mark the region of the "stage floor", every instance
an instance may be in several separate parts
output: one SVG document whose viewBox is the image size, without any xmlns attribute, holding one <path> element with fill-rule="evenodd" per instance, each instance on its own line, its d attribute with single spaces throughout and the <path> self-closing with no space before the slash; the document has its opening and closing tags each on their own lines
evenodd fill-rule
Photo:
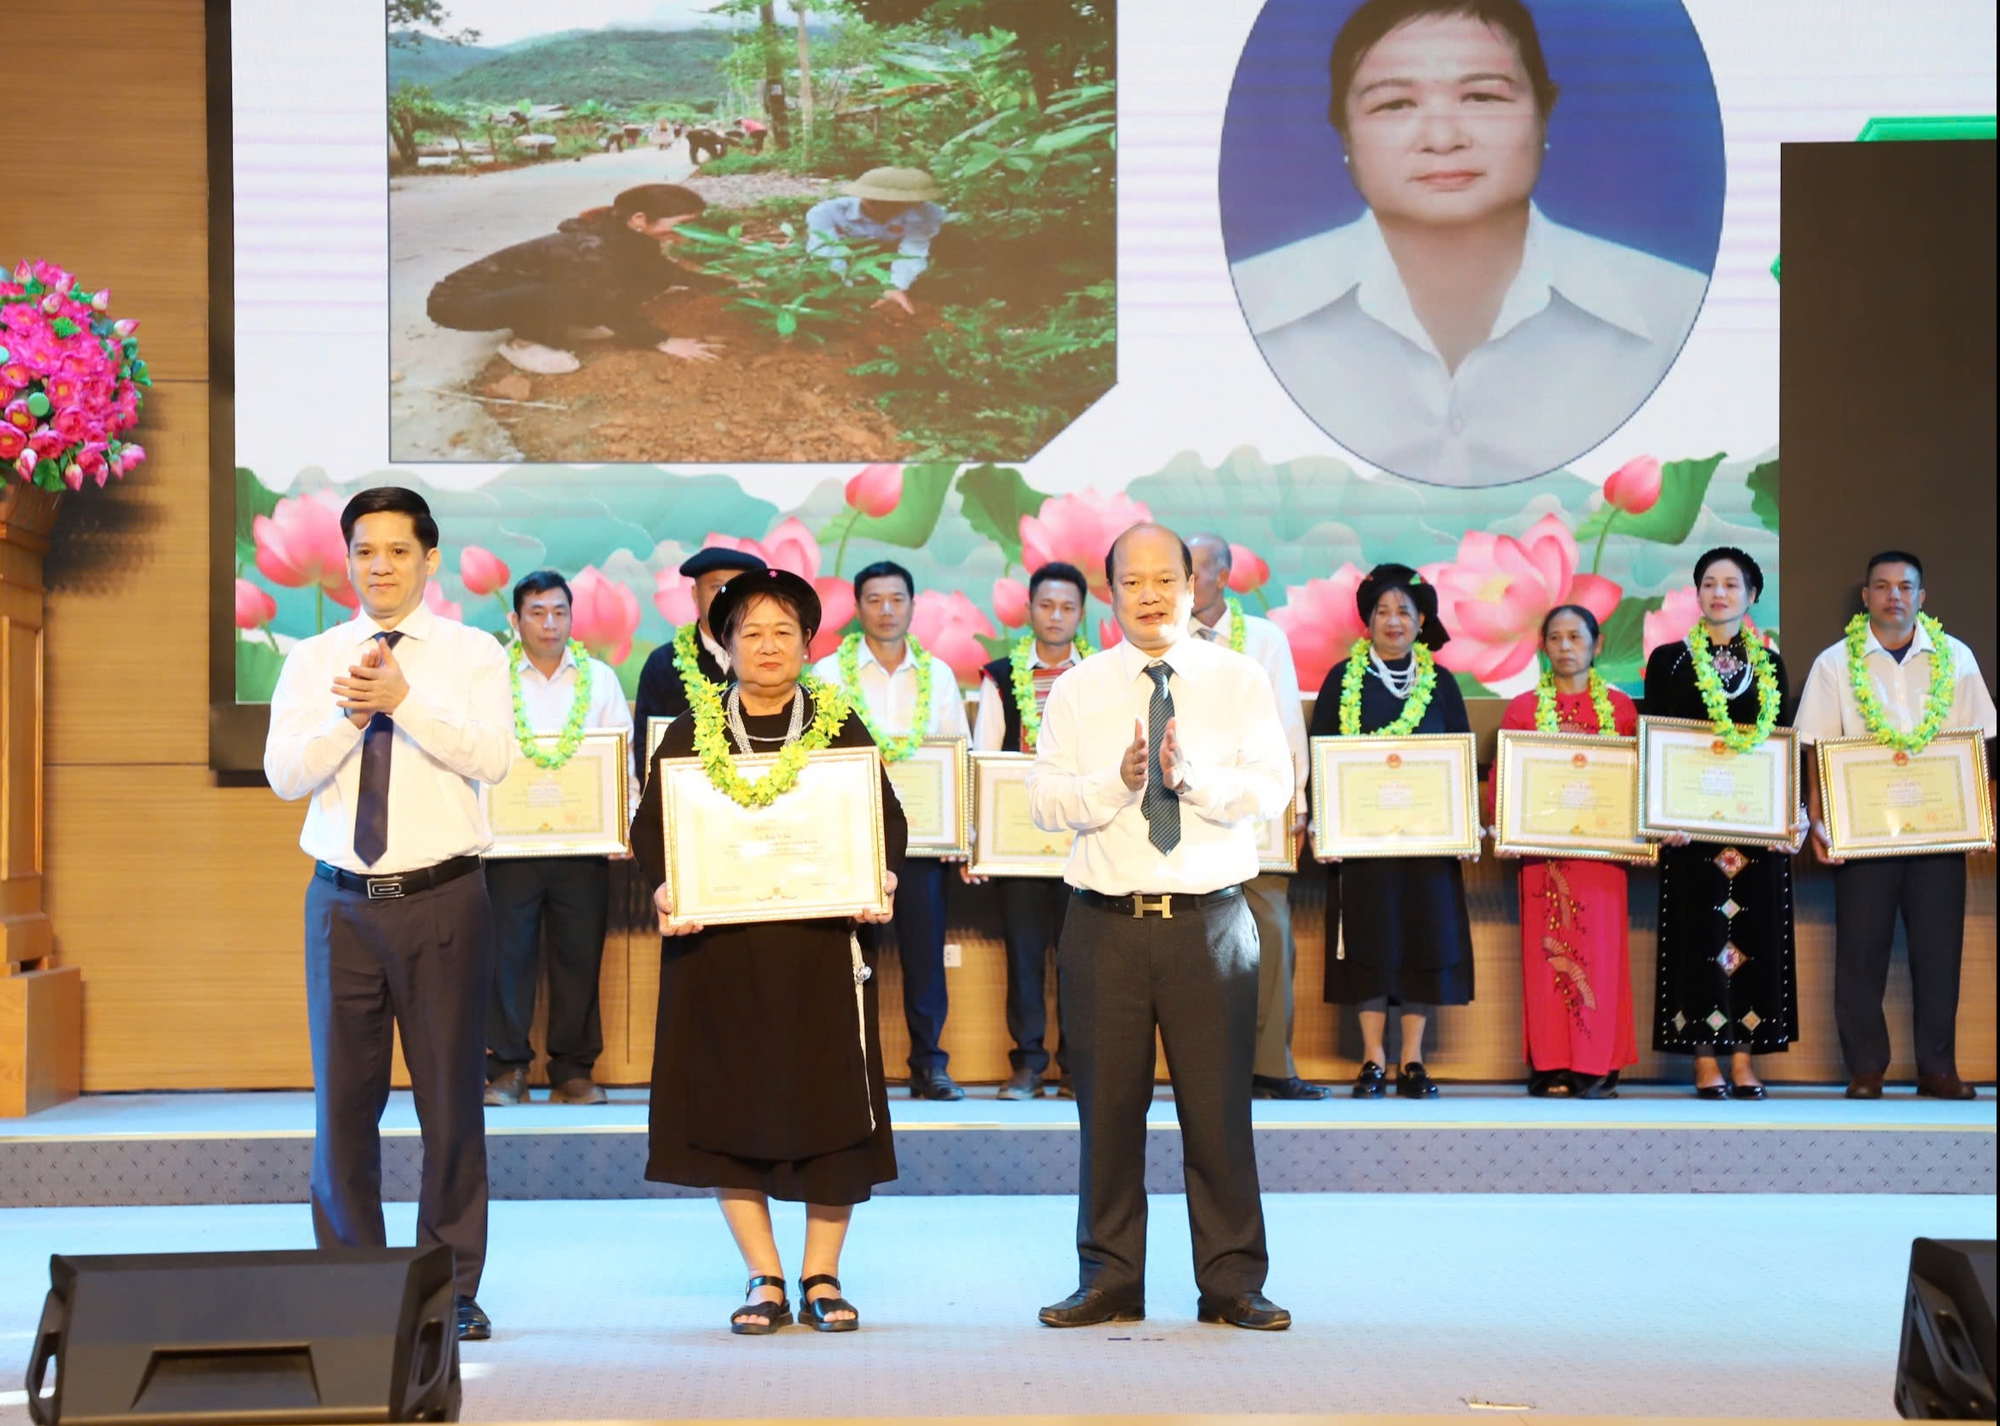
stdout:
<svg viewBox="0 0 2000 1426">
<path fill-rule="evenodd" d="M 714 1206 L 704 1201 L 504 1202 L 493 1205 L 490 1267 L 480 1297 L 496 1321 L 496 1340 L 467 1346 L 466 1419 L 491 1421 L 745 1417 L 1317 1412 L 1468 1415 L 1467 1402 L 1534 1407 L 1536 1414 L 1887 1418 L 1911 1238 L 1992 1236 L 1992 1196 L 1270 1194 L 1271 1296 L 1297 1315 L 1292 1332 L 1266 1335 L 1196 1325 L 1184 1199 L 1154 1197 L 1147 1321 L 1060 1333 L 1037 1326 L 1033 1313 L 1075 1283 L 1073 1199 L 1057 1196 L 885 1198 L 859 1208 L 842 1273 L 867 1325 L 857 1334 L 824 1337 L 796 1327 L 767 1339 L 731 1338 L 725 1324 L 743 1274 Z M 309 1214 L 300 1205 L 15 1210 L 0 1213 L 0 1347 L 25 1359 L 47 1281 L 48 1254 L 310 1246 Z M 779 1206 L 780 1239 L 794 1276 L 802 1213 Z M 415 1213 L 404 1204 L 389 1212 L 391 1240 L 409 1242 Z M 19 1391 L 0 1394 L 0 1426 L 26 1420 Z"/>
<path fill-rule="evenodd" d="M 1682 1087 L 1634 1086 L 1612 1101 L 1536 1100 L 1512 1086 L 1453 1086 L 1437 1101 L 1254 1102 L 1260 1175 L 1267 1192 L 1994 1193 L 1997 1100 L 1989 1089 L 1969 1103 L 1943 1103 L 1895 1090 L 1876 1103 L 1849 1102 L 1835 1089 L 1783 1088 L 1763 1103 L 1703 1102 Z M 306 1195 L 314 1112 L 309 1092 L 92 1095 L 26 1119 L 0 1121 L 0 1207 L 301 1203 Z M 900 1173 L 884 1195 L 1073 1193 L 1079 1148 L 1075 1105 L 1061 1099 L 997 1102 L 987 1088 L 951 1105 L 891 1097 Z M 682 1196 L 691 1192 L 644 1181 L 646 1097 L 643 1091 L 618 1091 L 607 1106 L 584 1108 L 537 1103 L 487 1111 L 489 1172 L 497 1199 L 621 1199 Z M 415 1197 L 421 1150 L 410 1096 L 396 1093 L 384 1117 L 384 1188 L 392 1200 Z M 1171 1099 L 1163 1091 L 1149 1113 L 1148 1184 L 1157 1193 L 1181 1188 L 1180 1140 Z"/>
</svg>

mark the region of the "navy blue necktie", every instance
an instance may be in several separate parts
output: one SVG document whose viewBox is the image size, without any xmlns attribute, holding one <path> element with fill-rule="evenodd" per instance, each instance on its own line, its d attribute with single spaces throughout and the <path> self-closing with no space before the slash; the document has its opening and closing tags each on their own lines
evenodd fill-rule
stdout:
<svg viewBox="0 0 2000 1426">
<path fill-rule="evenodd" d="M 394 723 L 389 714 L 379 712 L 372 715 L 365 729 L 358 795 L 355 812 L 353 849 L 364 865 L 373 866 L 387 850 L 388 798 L 394 737 Z M 375 636 L 390 650 L 404 637 L 401 631 L 389 631 Z"/>
<path fill-rule="evenodd" d="M 1147 665 L 1145 671 L 1155 684 L 1148 711 L 1148 765 L 1146 786 L 1142 798 L 1142 811 L 1149 825 L 1149 840 L 1163 854 L 1170 854 L 1180 842 L 1181 824 L 1177 793 L 1166 786 L 1161 761 L 1161 749 L 1167 722 L 1174 717 L 1174 704 L 1167 684 L 1171 668 L 1161 661 Z"/>
</svg>

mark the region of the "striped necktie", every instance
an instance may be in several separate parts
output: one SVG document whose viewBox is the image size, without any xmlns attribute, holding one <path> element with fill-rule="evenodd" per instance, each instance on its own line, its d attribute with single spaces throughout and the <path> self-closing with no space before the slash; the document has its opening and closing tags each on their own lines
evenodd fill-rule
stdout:
<svg viewBox="0 0 2000 1426">
<path fill-rule="evenodd" d="M 377 712 L 369 719 L 364 735 L 359 791 L 356 802 L 353 844 L 354 851 L 365 865 L 373 866 L 386 851 L 388 826 L 388 795 L 394 739 L 394 724 L 390 714 Z M 403 637 L 402 630 L 379 633 L 376 637 L 391 651 Z"/>
<path fill-rule="evenodd" d="M 1149 840 L 1163 854 L 1170 854 L 1180 842 L 1181 826 L 1178 793 L 1166 786 L 1160 759 L 1160 751 L 1168 721 L 1174 717 L 1174 703 L 1167 684 L 1171 669 L 1165 662 L 1154 662 L 1144 669 L 1155 685 L 1148 708 L 1148 762 L 1147 779 L 1141 806 L 1149 827 Z"/>
</svg>

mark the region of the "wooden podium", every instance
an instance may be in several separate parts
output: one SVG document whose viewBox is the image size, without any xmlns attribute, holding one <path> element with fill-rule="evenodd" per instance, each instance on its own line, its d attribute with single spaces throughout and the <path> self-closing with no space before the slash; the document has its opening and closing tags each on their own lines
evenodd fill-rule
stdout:
<svg viewBox="0 0 2000 1426">
<path fill-rule="evenodd" d="M 0 947 L 6 966 L 0 978 L 0 1117 L 20 1117 L 77 1096 L 80 1090 L 82 976 L 77 968 L 57 965 L 51 920 L 42 908 L 44 553 L 63 497 L 22 482 L 11 471 L 0 472 Z"/>
</svg>

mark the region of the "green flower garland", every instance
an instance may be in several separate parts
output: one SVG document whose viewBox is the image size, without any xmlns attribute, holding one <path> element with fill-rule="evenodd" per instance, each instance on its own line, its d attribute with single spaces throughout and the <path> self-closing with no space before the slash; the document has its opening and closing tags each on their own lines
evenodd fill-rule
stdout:
<svg viewBox="0 0 2000 1426">
<path fill-rule="evenodd" d="M 690 705 L 694 704 L 697 687 L 719 697 L 723 685 L 712 684 L 702 672 L 699 665 L 698 619 L 683 625 L 676 630 L 673 641 L 674 653 L 674 665 L 681 677 Z"/>
<path fill-rule="evenodd" d="M 1017 640 L 1010 653 L 1011 691 L 1021 723 L 1023 751 L 1032 751 L 1039 735 L 1041 717 L 1034 690 L 1033 674 L 1030 662 L 1036 641 L 1030 632 Z M 1088 658 L 1094 650 L 1080 633 L 1072 641 L 1078 658 Z"/>
<path fill-rule="evenodd" d="M 1430 648 L 1420 643 L 1412 647 L 1417 669 L 1416 682 L 1400 716 L 1374 733 L 1380 736 L 1407 736 L 1419 725 L 1431 701 L 1437 682 L 1436 666 Z M 1341 736 L 1361 735 L 1361 691 L 1371 644 L 1366 637 L 1352 644 L 1343 676 L 1339 708 L 1339 732 Z"/>
<path fill-rule="evenodd" d="M 726 717 L 720 692 L 704 679 L 699 682 L 700 693 L 690 684 L 690 704 L 695 723 L 694 746 L 713 786 L 743 807 L 765 807 L 793 788 L 810 754 L 828 746 L 844 722 L 849 708 L 837 690 L 804 672 L 798 683 L 812 700 L 815 711 L 813 721 L 801 739 L 783 748 L 771 770 L 754 784 L 738 772 L 726 732 Z"/>
<path fill-rule="evenodd" d="M 1553 671 L 1545 668 L 1537 685 L 1536 728 L 1538 732 L 1551 733 L 1560 731 Z M 1615 713 L 1608 696 L 1608 686 L 1593 667 L 1589 672 L 1589 692 L 1597 722 L 1597 734 L 1609 736 L 1616 734 Z"/>
<path fill-rule="evenodd" d="M 573 639 L 567 646 L 575 661 L 577 680 L 569 713 L 554 750 L 546 753 L 539 748 L 537 736 L 526 715 L 521 673 L 527 662 L 525 648 L 518 649 L 518 656 L 510 662 L 510 681 L 516 739 L 524 756 L 539 767 L 552 770 L 563 766 L 572 758 L 582 742 L 592 694 L 591 660 L 583 643 Z"/>
<path fill-rule="evenodd" d="M 1246 648 L 1247 634 L 1243 609 L 1240 601 L 1233 595 L 1225 595 L 1225 606 L 1231 618 L 1231 630 L 1228 642 L 1229 649 L 1234 653 L 1243 654 Z"/>
<path fill-rule="evenodd" d="M 858 652 L 863 636 L 856 631 L 845 636 L 838 648 L 838 666 L 846 699 L 858 714 L 878 746 L 885 764 L 894 764 L 908 759 L 924 741 L 930 718 L 932 683 L 932 661 L 914 636 L 906 637 L 907 656 L 915 661 L 917 683 L 915 725 L 907 735 L 892 738 L 876 725 L 860 688 Z"/>
<path fill-rule="evenodd" d="M 1695 678 L 1715 737 L 1733 751 L 1745 754 L 1765 742 L 1776 723 L 1781 702 L 1773 664 L 1753 622 L 1746 617 L 1742 622 L 1747 661 L 1752 671 L 1758 691 L 1759 709 L 1755 725 L 1735 724 L 1728 711 L 1728 698 L 1715 667 L 1705 624 L 1698 621 L 1686 636 Z"/>
<path fill-rule="evenodd" d="M 1956 674 L 1953 657 L 1939 619 L 1919 612 L 1917 622 L 1931 641 L 1931 678 L 1924 713 L 1917 726 L 1905 733 L 1891 727 L 1865 662 L 1868 622 L 1866 614 L 1855 614 L 1846 627 L 1846 644 L 1851 688 L 1866 729 L 1878 744 L 1906 753 L 1919 753 L 1938 735 L 1954 701 Z"/>
</svg>

